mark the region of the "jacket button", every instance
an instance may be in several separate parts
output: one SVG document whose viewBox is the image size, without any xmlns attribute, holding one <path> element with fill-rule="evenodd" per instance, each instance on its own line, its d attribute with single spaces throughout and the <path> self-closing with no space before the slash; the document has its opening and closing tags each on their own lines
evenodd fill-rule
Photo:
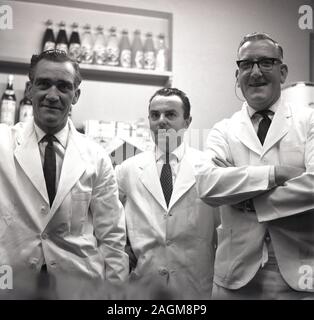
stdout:
<svg viewBox="0 0 314 320">
<path fill-rule="evenodd" d="M 160 268 L 159 270 L 159 274 L 163 276 L 169 275 L 167 274 L 169 273 L 168 270 L 166 268 Z"/>
<path fill-rule="evenodd" d="M 45 240 L 48 238 L 48 234 L 47 233 L 43 233 L 41 237 L 44 241 Z"/>
<path fill-rule="evenodd" d="M 166 243 L 167 246 L 170 246 L 171 244 L 171 240 L 167 240 Z"/>
<path fill-rule="evenodd" d="M 48 210 L 46 206 L 42 206 L 40 210 L 42 214 L 47 214 L 48 212 Z"/>
</svg>

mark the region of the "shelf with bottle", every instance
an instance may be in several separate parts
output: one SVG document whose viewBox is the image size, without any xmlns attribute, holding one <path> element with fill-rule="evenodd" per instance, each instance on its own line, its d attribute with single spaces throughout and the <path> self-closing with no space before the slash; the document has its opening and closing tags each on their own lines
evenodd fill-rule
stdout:
<svg viewBox="0 0 314 320">
<path fill-rule="evenodd" d="M 112 65 L 96 63 L 94 53 L 92 63 L 88 66 L 82 65 L 84 79 L 114 82 L 136 83 L 163 86 L 168 86 L 172 79 L 172 13 L 143 9 L 124 7 L 80 1 L 65 0 L 61 3 L 57 1 L 34 0 L 13 2 L 16 20 L 15 31 L 12 35 L 9 44 L 0 56 L 0 72 L 4 72 L 5 67 L 7 73 L 14 73 L 16 69 L 19 74 L 26 73 L 28 61 L 32 53 L 38 52 L 44 48 L 41 40 L 45 31 L 44 24 L 49 17 L 50 21 L 46 26 L 50 31 L 50 36 L 56 45 L 62 45 L 68 42 L 68 49 L 71 55 L 70 47 L 73 42 L 72 33 L 76 31 L 80 41 L 83 42 L 83 28 L 87 23 L 92 23 L 90 32 L 93 39 L 93 47 L 96 43 L 99 34 L 98 25 L 102 25 L 105 36 L 105 43 L 107 48 L 110 38 L 110 26 L 116 26 L 116 38 L 120 39 L 118 47 L 121 53 L 127 51 L 124 39 L 126 30 L 131 41 L 135 36 L 136 29 L 142 30 L 142 46 L 144 51 L 146 31 L 153 32 L 155 45 L 157 49 L 157 35 L 165 32 L 169 56 L 168 67 L 163 70 L 157 70 L 146 68 L 148 72 L 142 71 L 143 66 L 137 65 L 132 61 L 133 57 L 131 52 L 131 67 L 124 63 L 126 58 L 119 57 L 119 62 L 116 70 L 111 69 Z M 28 29 L 23 28 L 23 17 L 22 12 L 37 12 Z M 23 50 L 17 50 L 15 43 L 19 43 Z M 3 34 L 3 41 L 8 41 L 7 34 Z M 63 30 L 67 33 L 67 39 L 65 39 Z M 105 59 L 108 59 L 108 52 L 105 52 Z M 133 49 L 133 41 L 130 42 L 131 50 Z M 122 65 L 128 70 L 121 70 Z M 70 24 L 76 21 L 76 25 Z M 67 20 L 70 15 L 71 21 Z M 117 40 L 114 45 L 117 47 Z M 20 39 L 29 39 L 25 41 Z"/>
</svg>

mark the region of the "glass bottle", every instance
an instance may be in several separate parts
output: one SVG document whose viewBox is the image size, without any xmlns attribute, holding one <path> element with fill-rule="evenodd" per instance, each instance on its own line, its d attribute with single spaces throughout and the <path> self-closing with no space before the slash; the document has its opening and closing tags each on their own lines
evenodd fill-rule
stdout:
<svg viewBox="0 0 314 320">
<path fill-rule="evenodd" d="M 157 39 L 156 58 L 156 70 L 164 71 L 168 70 L 168 62 L 169 52 L 165 42 L 165 36 L 162 32 L 161 34 L 159 34 Z"/>
<path fill-rule="evenodd" d="M 60 28 L 57 36 L 56 45 L 56 49 L 64 51 L 67 53 L 68 53 L 68 40 L 65 28 L 65 22 L 63 21 L 61 21 L 59 25 Z"/>
<path fill-rule="evenodd" d="M 50 50 L 55 49 L 55 44 L 56 46 L 54 34 L 52 28 L 53 23 L 52 20 L 48 19 L 45 23 L 47 27 L 43 37 L 42 44 L 42 51 Z"/>
<path fill-rule="evenodd" d="M 81 54 L 80 59 L 81 63 L 90 64 L 93 62 L 93 41 L 91 33 L 91 26 L 88 24 L 87 24 L 83 27 L 84 31 L 81 41 Z"/>
<path fill-rule="evenodd" d="M 131 48 L 128 34 L 128 30 L 124 29 L 122 32 L 122 34 L 120 44 L 120 64 L 122 67 L 129 68 L 131 67 Z"/>
<path fill-rule="evenodd" d="M 14 76 L 9 74 L 6 89 L 2 96 L 0 113 L 1 113 L 0 117 L 0 121 L 1 123 L 5 123 L 11 126 L 15 125 L 16 109 L 16 98 L 15 93 L 13 87 Z"/>
<path fill-rule="evenodd" d="M 107 56 L 106 45 L 106 41 L 105 36 L 103 32 L 103 27 L 99 25 L 97 28 L 97 33 L 93 49 L 94 55 L 94 63 L 100 65 L 104 65 L 106 62 Z"/>
<path fill-rule="evenodd" d="M 140 30 L 136 29 L 134 33 L 134 36 L 132 44 L 132 67 L 135 68 L 142 69 L 143 67 L 143 46 L 141 38 L 141 34 Z"/>
<path fill-rule="evenodd" d="M 144 69 L 152 70 L 155 69 L 155 50 L 151 32 L 147 32 L 146 35 L 146 37 L 144 45 Z"/>
<path fill-rule="evenodd" d="M 73 29 L 70 37 L 69 46 L 69 54 L 70 58 L 79 62 L 81 50 L 81 44 L 80 37 L 78 31 L 78 25 L 75 21 L 72 25 L 72 29 Z"/>
<path fill-rule="evenodd" d="M 107 48 L 107 65 L 113 66 L 117 66 L 119 63 L 119 52 L 120 54 L 119 44 L 116 32 L 116 28 L 115 27 L 111 27 L 110 30 L 110 34 L 108 39 Z"/>
<path fill-rule="evenodd" d="M 26 122 L 27 121 L 33 117 L 33 109 L 32 102 L 27 96 L 27 91 L 28 81 L 25 86 L 24 97 L 21 99 L 19 107 L 19 117 L 18 121 L 22 122 Z"/>
</svg>

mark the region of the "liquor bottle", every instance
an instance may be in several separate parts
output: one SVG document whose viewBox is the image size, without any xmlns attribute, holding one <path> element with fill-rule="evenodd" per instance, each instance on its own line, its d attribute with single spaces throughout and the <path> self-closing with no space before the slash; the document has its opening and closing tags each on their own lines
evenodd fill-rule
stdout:
<svg viewBox="0 0 314 320">
<path fill-rule="evenodd" d="M 68 40 L 65 28 L 65 22 L 63 21 L 61 21 L 59 25 L 60 28 L 57 36 L 56 45 L 56 49 L 61 50 L 67 53 L 68 53 Z"/>
<path fill-rule="evenodd" d="M 6 89 L 2 96 L 0 113 L 1 111 L 0 120 L 1 123 L 5 123 L 12 126 L 15 124 L 16 108 L 16 98 L 15 93 L 13 87 L 13 83 L 14 77 L 13 75 L 9 75 Z"/>
<path fill-rule="evenodd" d="M 165 42 L 165 36 L 162 32 L 160 35 L 159 33 L 157 40 L 156 59 L 156 70 L 164 71 L 168 70 L 168 58 L 169 52 Z"/>
<path fill-rule="evenodd" d="M 70 38 L 69 45 L 69 54 L 70 58 L 78 62 L 79 62 L 81 48 L 81 44 L 80 37 L 78 31 L 78 25 L 75 21 L 72 25 L 73 30 L 72 31 Z"/>
<path fill-rule="evenodd" d="M 119 52 L 120 54 L 119 44 L 116 32 L 116 28 L 115 27 L 111 27 L 110 30 L 110 34 L 108 39 L 107 48 L 107 65 L 114 66 L 120 65 L 119 64 Z"/>
<path fill-rule="evenodd" d="M 124 29 L 122 32 L 122 36 L 120 42 L 120 64 L 122 67 L 129 68 L 131 67 L 131 48 L 128 34 L 128 30 Z"/>
<path fill-rule="evenodd" d="M 94 55 L 94 63 L 100 65 L 104 65 L 106 62 L 107 57 L 106 44 L 106 40 L 103 31 L 103 27 L 99 25 L 97 28 L 97 32 L 95 41 L 93 49 Z"/>
<path fill-rule="evenodd" d="M 81 54 L 80 59 L 81 63 L 89 64 L 93 63 L 93 41 L 91 33 L 91 26 L 88 24 L 87 24 L 83 27 L 84 31 L 81 41 Z"/>
<path fill-rule="evenodd" d="M 46 21 L 46 26 L 47 26 L 42 42 L 42 51 L 50 50 L 55 49 L 55 44 L 56 46 L 54 34 L 52 28 L 52 24 L 54 23 L 50 19 Z"/>
<path fill-rule="evenodd" d="M 134 33 L 134 36 L 132 44 L 132 67 L 140 69 L 143 68 L 143 46 L 141 38 L 141 34 L 140 30 L 136 29 Z"/>
<path fill-rule="evenodd" d="M 155 69 L 155 50 L 151 32 L 147 32 L 146 35 L 146 37 L 144 45 L 144 69 L 152 70 Z"/>
<path fill-rule="evenodd" d="M 26 122 L 27 121 L 33 117 L 33 109 L 32 102 L 27 96 L 27 87 L 28 83 L 26 83 L 24 94 L 24 97 L 21 99 L 19 107 L 19 117 L 18 121 L 22 122 Z"/>
</svg>

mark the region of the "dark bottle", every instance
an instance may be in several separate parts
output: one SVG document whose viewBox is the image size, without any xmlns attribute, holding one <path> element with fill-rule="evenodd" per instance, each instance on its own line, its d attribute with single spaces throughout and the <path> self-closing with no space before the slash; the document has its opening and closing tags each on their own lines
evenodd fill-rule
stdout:
<svg viewBox="0 0 314 320">
<path fill-rule="evenodd" d="M 33 117 L 33 109 L 32 102 L 27 96 L 27 87 L 28 83 L 26 83 L 24 94 L 24 97 L 21 99 L 19 107 L 19 116 L 18 121 L 22 122 L 26 122 L 27 121 Z"/>
<path fill-rule="evenodd" d="M 70 58 L 79 62 L 79 60 L 81 52 L 81 44 L 80 37 L 78 31 L 78 24 L 74 22 L 72 25 L 73 30 L 70 37 L 69 46 L 69 54 Z"/>
<path fill-rule="evenodd" d="M 59 25 L 60 27 L 57 37 L 56 44 L 56 49 L 64 51 L 67 53 L 68 53 L 68 40 L 65 28 L 65 22 L 63 21 L 61 21 Z"/>
<path fill-rule="evenodd" d="M 9 75 L 6 89 L 2 96 L 0 113 L 1 113 L 0 117 L 0 121 L 1 123 L 5 123 L 12 126 L 15 124 L 16 108 L 16 98 L 13 86 L 14 75 Z"/>
<path fill-rule="evenodd" d="M 47 20 L 46 25 L 47 27 L 45 32 L 44 35 L 42 43 L 42 51 L 51 50 L 51 49 L 55 49 L 55 39 L 54 34 L 52 29 L 52 25 L 53 23 L 51 19 Z"/>
</svg>

